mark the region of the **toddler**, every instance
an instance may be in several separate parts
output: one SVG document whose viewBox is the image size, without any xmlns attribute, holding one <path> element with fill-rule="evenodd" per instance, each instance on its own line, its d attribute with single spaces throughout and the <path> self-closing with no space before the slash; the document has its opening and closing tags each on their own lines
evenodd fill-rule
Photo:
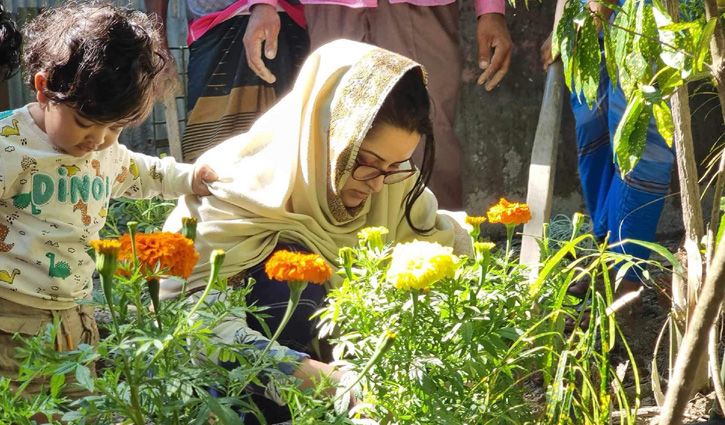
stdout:
<svg viewBox="0 0 725 425">
<path fill-rule="evenodd" d="M 87 299 L 92 289 L 91 276 L 95 266 L 86 251 L 105 223 L 110 199 L 121 196 L 147 198 L 160 195 L 171 199 L 185 194 L 210 195 L 205 183 L 216 180 L 216 174 L 209 167 L 178 164 L 171 158 L 160 159 L 132 152 L 117 142 L 122 129 L 140 122 L 148 116 L 155 100 L 169 85 L 165 66 L 171 62 L 150 19 L 144 14 L 103 3 L 71 3 L 59 8 L 48 10 L 29 23 L 24 32 L 23 61 L 26 82 L 38 100 L 19 109 L 0 113 L 0 376 L 16 379 L 19 370 L 14 350 L 20 343 L 11 338 L 16 332 L 25 337 L 35 335 L 56 318 L 61 323 L 56 344 L 58 350 L 72 349 L 83 343 L 96 345 L 98 338 L 92 307 L 77 302 Z M 83 394 L 68 376 L 64 395 L 73 398 Z M 40 390 L 39 382 L 25 389 L 30 395 Z"/>
</svg>

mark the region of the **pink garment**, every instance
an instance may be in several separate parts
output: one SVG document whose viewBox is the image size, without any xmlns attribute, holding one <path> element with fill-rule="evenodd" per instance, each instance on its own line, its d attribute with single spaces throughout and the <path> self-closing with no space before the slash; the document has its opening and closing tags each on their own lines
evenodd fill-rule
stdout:
<svg viewBox="0 0 725 425">
<path fill-rule="evenodd" d="M 302 28 L 306 28 L 303 5 L 292 5 L 284 0 L 239 0 L 222 11 L 206 15 L 189 23 L 187 41 L 187 46 L 189 46 L 195 41 L 203 36 L 206 32 L 222 22 L 238 15 L 248 14 L 252 6 L 256 4 L 267 4 L 283 10 Z"/>
<path fill-rule="evenodd" d="M 325 4 L 345 6 L 353 8 L 377 7 L 378 0 L 299 0 L 304 4 Z M 505 0 L 474 0 L 475 11 L 477 16 L 490 13 L 494 13 L 505 14 Z M 457 0 L 389 0 L 390 4 L 401 3 L 408 3 L 417 6 L 440 6 L 450 4 Z M 273 2 L 275 0 L 268 0 Z"/>
</svg>

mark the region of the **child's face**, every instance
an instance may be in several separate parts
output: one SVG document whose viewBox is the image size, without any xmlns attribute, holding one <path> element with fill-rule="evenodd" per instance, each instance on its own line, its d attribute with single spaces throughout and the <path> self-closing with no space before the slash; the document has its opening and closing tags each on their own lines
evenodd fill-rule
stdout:
<svg viewBox="0 0 725 425">
<path fill-rule="evenodd" d="M 117 123 L 97 123 L 82 117 L 77 111 L 70 107 L 50 101 L 44 94 L 46 81 L 44 73 L 38 73 L 35 78 L 35 84 L 37 92 L 38 107 L 30 111 L 36 123 L 48 136 L 54 146 L 75 157 L 82 157 L 94 151 L 99 151 L 107 148 L 116 143 L 124 125 Z"/>
<path fill-rule="evenodd" d="M 77 157 L 82 157 L 94 151 L 99 151 L 107 148 L 116 143 L 123 126 L 116 124 L 110 124 L 96 123 L 80 116 L 74 109 L 61 104 L 47 103 L 44 108 L 44 126 L 39 126 L 45 131 L 53 145 L 71 155 Z"/>
</svg>

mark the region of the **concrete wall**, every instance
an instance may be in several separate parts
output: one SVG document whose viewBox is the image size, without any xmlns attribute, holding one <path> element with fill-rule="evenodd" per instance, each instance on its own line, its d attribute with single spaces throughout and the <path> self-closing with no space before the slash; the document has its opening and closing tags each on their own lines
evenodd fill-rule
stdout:
<svg viewBox="0 0 725 425">
<path fill-rule="evenodd" d="M 525 200 L 528 177 L 529 160 L 543 94 L 545 75 L 541 67 L 539 48 L 552 29 L 555 1 L 545 0 L 541 3 L 534 0 L 529 2 L 528 10 L 522 1 L 516 8 L 508 7 L 507 20 L 515 48 L 509 73 L 500 85 L 490 93 L 475 83 L 480 73 L 477 64 L 476 22 L 474 17 L 472 1 L 461 1 L 461 32 L 464 55 L 463 86 L 461 92 L 456 128 L 463 150 L 464 188 L 468 213 L 482 213 L 502 196 L 516 200 Z M 564 110 L 555 183 L 555 196 L 551 217 L 559 213 L 571 214 L 576 211 L 586 211 L 579 185 L 573 115 L 567 101 Z M 701 94 L 692 99 L 692 110 L 700 109 L 693 116 L 692 123 L 696 146 L 698 163 L 702 163 L 713 145 L 723 133 L 722 118 L 715 95 Z M 668 197 L 658 231 L 660 237 L 672 237 L 682 230 L 680 197 L 676 195 Z M 674 170 L 671 193 L 678 193 L 677 174 Z M 492 232 L 501 231 L 499 227 L 492 226 L 483 230 Z M 709 198 L 705 214 L 709 216 Z"/>
</svg>

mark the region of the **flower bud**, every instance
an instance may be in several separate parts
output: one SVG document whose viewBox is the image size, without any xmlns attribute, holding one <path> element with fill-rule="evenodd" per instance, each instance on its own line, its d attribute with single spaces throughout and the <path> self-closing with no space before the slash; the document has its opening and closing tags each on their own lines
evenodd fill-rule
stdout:
<svg viewBox="0 0 725 425">
<path fill-rule="evenodd" d="M 182 230 L 181 234 L 185 237 L 195 242 L 196 237 L 197 219 L 189 217 L 182 217 Z"/>
<path fill-rule="evenodd" d="M 376 249 L 380 250 L 384 248 L 384 243 L 381 235 L 389 234 L 389 230 L 384 227 L 380 226 L 378 227 L 370 227 L 363 229 L 358 233 L 358 237 L 360 240 L 361 246 L 367 245 L 370 249 Z"/>
</svg>

